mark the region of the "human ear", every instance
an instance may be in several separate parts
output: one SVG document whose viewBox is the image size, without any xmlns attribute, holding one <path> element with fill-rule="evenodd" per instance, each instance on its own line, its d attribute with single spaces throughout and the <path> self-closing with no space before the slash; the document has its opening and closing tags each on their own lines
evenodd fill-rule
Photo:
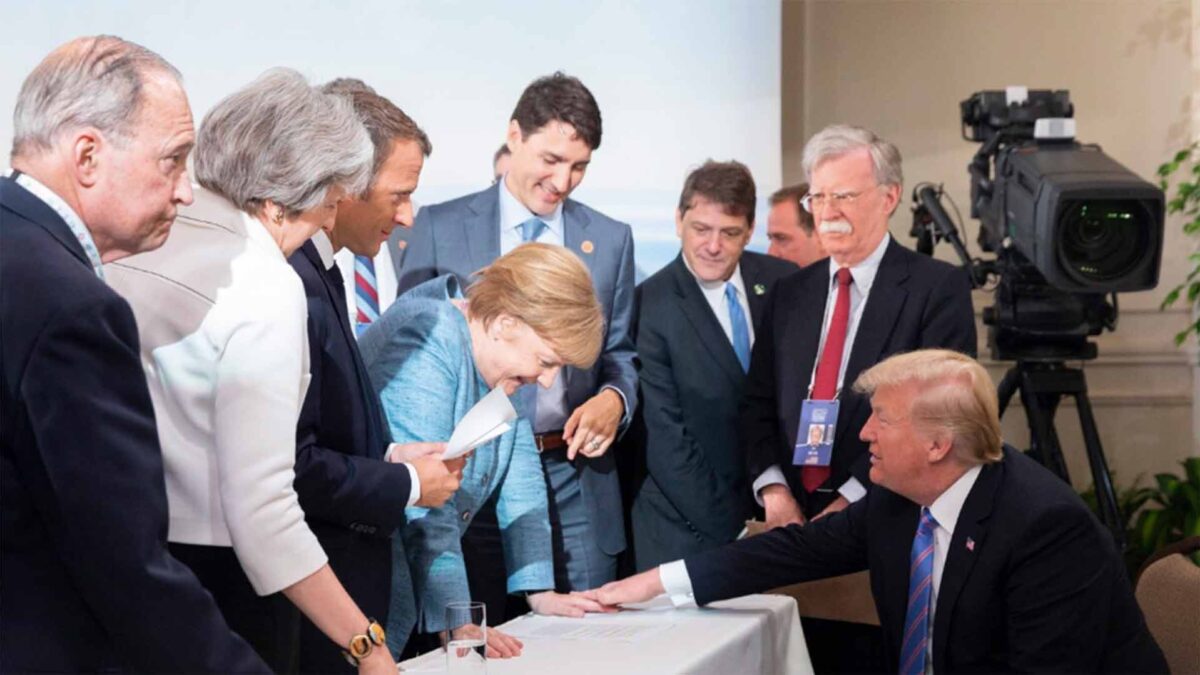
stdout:
<svg viewBox="0 0 1200 675">
<path fill-rule="evenodd" d="M 100 157 L 104 142 L 99 132 L 93 129 L 87 129 L 77 133 L 70 144 L 71 164 L 77 181 L 83 186 L 89 188 L 94 186 L 99 180 L 98 170 L 99 172 Z"/>
</svg>

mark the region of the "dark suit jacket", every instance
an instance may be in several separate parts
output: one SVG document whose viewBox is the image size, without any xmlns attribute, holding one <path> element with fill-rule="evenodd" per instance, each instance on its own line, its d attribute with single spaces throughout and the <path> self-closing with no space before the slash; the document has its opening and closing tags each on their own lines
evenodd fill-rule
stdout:
<svg viewBox="0 0 1200 675">
<path fill-rule="evenodd" d="M 636 497 L 632 516 L 638 569 L 644 569 L 734 540 L 755 506 L 737 440 L 737 414 L 746 376 L 724 331 L 681 254 L 671 263 L 639 285 L 636 341 L 642 368 L 640 375 L 642 413 L 636 422 L 643 437 L 647 475 Z M 761 329 L 761 320 L 777 280 L 800 269 L 790 262 L 747 251 L 742 254 L 740 268 L 755 334 Z"/>
<path fill-rule="evenodd" d="M 331 566 L 365 614 L 386 622 L 391 574 L 391 535 L 405 523 L 404 510 L 411 492 L 410 475 L 406 465 L 382 461 L 390 439 L 377 398 L 366 373 L 348 318 L 343 289 L 331 275 L 338 269 L 326 270 L 313 243 L 308 241 L 288 260 L 303 282 L 307 300 L 311 380 L 298 422 L 295 487 L 308 522 L 329 556 Z M 329 644 L 333 657 L 341 657 Z"/>
<path fill-rule="evenodd" d="M 852 392 L 852 385 L 861 372 L 893 354 L 924 348 L 948 348 L 974 356 L 977 349 L 975 322 L 968 278 L 961 269 L 910 251 L 893 239 L 887 246 L 861 316 L 839 397 L 841 402 L 831 463 L 831 475 L 824 487 L 835 490 L 853 475 L 865 486 L 869 485 L 866 445 L 858 436 L 871 411 L 866 397 Z M 778 465 L 810 517 L 832 497 L 806 494 L 801 486 L 799 469 L 791 464 L 801 409 L 818 356 L 817 352 L 831 280 L 827 258 L 804 268 L 797 274 L 781 282 L 773 295 L 756 340 L 739 423 L 740 438 L 751 482 L 772 465 Z"/>
<path fill-rule="evenodd" d="M 567 415 L 608 385 L 623 393 L 627 406 L 621 428 L 627 428 L 637 404 L 637 374 L 634 362 L 636 354 L 630 332 L 634 300 L 633 242 L 630 227 L 582 204 L 568 199 L 563 206 L 564 246 L 577 254 L 588 268 L 604 312 L 607 329 L 603 351 L 591 369 L 564 368 Z M 472 274 L 500 256 L 499 182 L 483 191 L 438 204 L 421 207 L 409 236 L 399 280 L 399 293 L 437 276 L 453 272 L 465 289 Z M 601 549 L 612 556 L 624 549 L 625 543 L 620 491 L 613 452 L 597 458 L 578 458 L 573 462 L 580 476 L 583 497 Z"/>
<path fill-rule="evenodd" d="M 1148 631 L 1111 537 L 1067 484 L 1019 452 L 1006 447 L 1003 461 L 985 466 L 964 503 L 950 543 L 938 593 L 932 633 L 934 672 L 1166 672 L 1165 659 Z M 898 669 L 908 598 L 910 555 L 920 511 L 919 505 L 876 485 L 865 498 L 842 511 L 803 527 L 788 526 L 686 559 L 696 599 L 701 604 L 793 583 L 869 569 L 872 590 L 883 630 L 888 664 Z"/>
<path fill-rule="evenodd" d="M 166 552 L 167 506 L 162 460 L 151 402 L 139 358 L 137 327 L 128 304 L 96 277 L 79 242 L 55 211 L 9 178 L 0 178 L 0 425 L 0 655 L 0 672 L 87 671 L 120 667 L 152 672 L 270 672 L 244 641 L 230 631 L 212 599 L 189 570 Z"/>
</svg>

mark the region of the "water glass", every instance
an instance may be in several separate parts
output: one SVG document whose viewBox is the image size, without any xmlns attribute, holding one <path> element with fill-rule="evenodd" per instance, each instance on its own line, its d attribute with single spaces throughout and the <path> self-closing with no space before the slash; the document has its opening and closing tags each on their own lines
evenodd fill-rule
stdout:
<svg viewBox="0 0 1200 675">
<path fill-rule="evenodd" d="M 443 638 L 446 655 L 447 672 L 453 674 L 483 674 L 487 672 L 486 663 L 486 649 L 487 635 L 486 608 L 483 602 L 464 601 L 448 603 L 446 607 L 446 631 Z"/>
</svg>

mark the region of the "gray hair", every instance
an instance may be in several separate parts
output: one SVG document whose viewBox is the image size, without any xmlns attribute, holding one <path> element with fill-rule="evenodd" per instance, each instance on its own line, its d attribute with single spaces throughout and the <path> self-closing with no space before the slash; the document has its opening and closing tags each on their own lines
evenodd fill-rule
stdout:
<svg viewBox="0 0 1200 675">
<path fill-rule="evenodd" d="M 864 148 L 868 150 L 873 163 L 877 184 L 903 186 L 902 160 L 899 150 L 891 143 L 879 137 L 870 130 L 860 127 L 848 125 L 830 125 L 821 130 L 808 141 L 804 148 L 802 164 L 807 179 L 811 184 L 812 172 L 818 165 L 826 160 L 842 156 L 853 151 Z"/>
<path fill-rule="evenodd" d="M 58 47 L 43 59 L 26 78 L 18 95 L 13 118 L 14 137 L 12 157 L 26 155 L 36 150 L 48 150 L 59 135 L 70 130 L 92 127 L 120 142 L 128 141 L 133 136 L 132 127 L 139 120 L 144 98 L 143 89 L 149 74 L 166 75 L 179 84 L 181 77 L 179 72 L 159 55 L 141 46 L 114 36 L 101 35 L 77 38 Z"/>
<path fill-rule="evenodd" d="M 198 131 L 193 173 L 200 185 L 223 196 L 248 213 L 256 213 L 268 199 L 291 215 L 317 207 L 333 185 L 341 186 L 354 195 L 365 191 L 371 176 L 373 149 L 370 137 L 347 99 L 312 88 L 301 74 L 288 68 L 270 69 L 252 83 L 221 100 L 205 116 Z"/>
</svg>

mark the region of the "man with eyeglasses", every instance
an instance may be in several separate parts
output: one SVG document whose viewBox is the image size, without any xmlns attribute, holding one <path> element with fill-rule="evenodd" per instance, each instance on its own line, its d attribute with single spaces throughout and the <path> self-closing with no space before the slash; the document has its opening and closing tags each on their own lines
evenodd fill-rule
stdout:
<svg viewBox="0 0 1200 675">
<path fill-rule="evenodd" d="M 864 370 L 892 354 L 935 346 L 976 355 L 976 331 L 968 278 L 959 268 L 909 251 L 889 236 L 888 221 L 902 197 L 901 155 L 895 146 L 866 129 L 836 124 L 820 131 L 805 146 L 803 164 L 810 187 L 801 205 L 812 214 L 828 260 L 816 262 L 778 285 L 756 344 L 740 423 L 741 445 L 747 460 L 754 496 L 765 507 L 768 527 L 804 522 L 845 507 L 865 495 L 869 469 L 868 454 L 859 432 L 871 412 L 865 397 L 852 393 L 848 385 Z M 816 423 L 833 428 L 821 445 L 812 445 L 799 431 Z"/>
</svg>

